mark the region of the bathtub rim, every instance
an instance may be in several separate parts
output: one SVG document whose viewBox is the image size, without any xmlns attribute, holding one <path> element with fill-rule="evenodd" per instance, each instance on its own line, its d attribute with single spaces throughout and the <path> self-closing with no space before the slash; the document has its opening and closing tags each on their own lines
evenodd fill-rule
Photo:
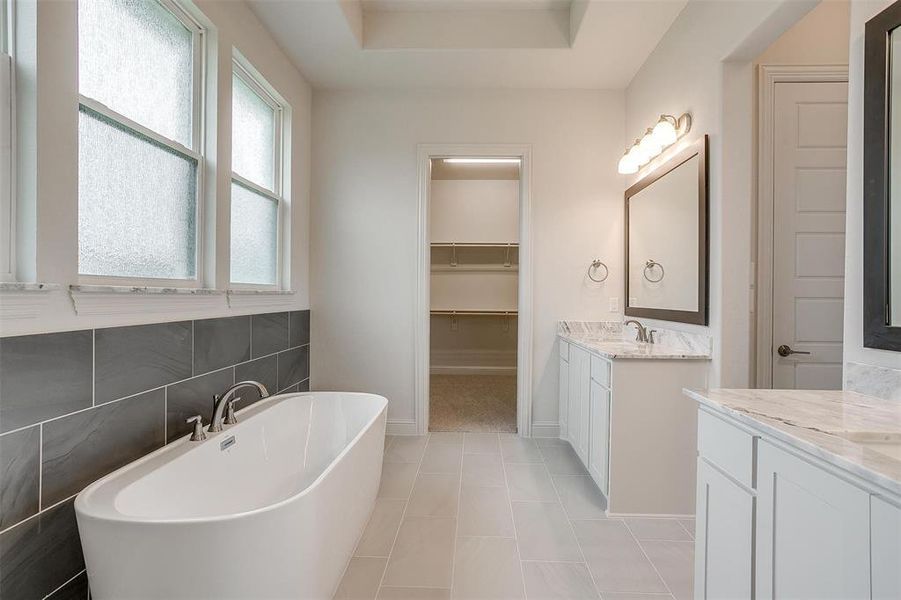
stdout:
<svg viewBox="0 0 901 600">
<path fill-rule="evenodd" d="M 226 428 L 221 432 L 207 433 L 207 439 L 193 447 L 189 433 L 170 443 L 102 477 L 85 487 L 75 498 L 74 507 L 77 519 L 85 518 L 108 522 L 130 523 L 138 526 L 149 525 L 167 525 L 204 524 L 243 519 L 277 510 L 307 495 L 317 488 L 336 466 L 376 424 L 387 413 L 388 401 L 383 395 L 361 392 L 311 391 L 275 395 L 257 402 L 238 411 L 238 415 L 252 412 L 254 416 L 277 404 L 295 397 L 324 396 L 356 396 L 378 400 L 381 405 L 376 413 L 344 447 L 341 451 L 316 478 L 303 490 L 270 504 L 249 510 L 225 514 L 197 517 L 140 517 L 128 515 L 115 508 L 115 499 L 121 491 L 139 478 L 120 486 L 111 496 L 100 501 L 92 500 L 93 496 L 114 480 L 122 477 L 145 464 L 165 454 L 177 454 L 160 466 L 200 448 L 202 444 L 215 443 L 220 436 L 229 434 L 230 429 Z"/>
</svg>

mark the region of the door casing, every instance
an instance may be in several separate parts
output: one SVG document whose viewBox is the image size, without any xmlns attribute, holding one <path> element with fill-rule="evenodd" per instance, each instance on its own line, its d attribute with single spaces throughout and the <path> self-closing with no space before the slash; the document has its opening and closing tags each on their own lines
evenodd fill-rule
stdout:
<svg viewBox="0 0 901 600">
<path fill-rule="evenodd" d="M 759 70 L 758 137 L 758 162 L 757 195 L 758 204 L 757 227 L 756 300 L 756 347 L 754 352 L 756 367 L 756 388 L 773 388 L 773 305 L 774 205 L 774 174 L 773 170 L 775 113 L 775 85 L 782 82 L 812 83 L 817 82 L 848 82 L 848 65 L 803 65 L 799 66 L 785 65 L 761 65 Z"/>
</svg>

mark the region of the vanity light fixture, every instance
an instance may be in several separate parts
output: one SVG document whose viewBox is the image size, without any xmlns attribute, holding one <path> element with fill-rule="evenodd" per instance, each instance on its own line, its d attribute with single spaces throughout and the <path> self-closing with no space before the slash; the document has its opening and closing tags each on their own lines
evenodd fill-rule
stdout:
<svg viewBox="0 0 901 600">
<path fill-rule="evenodd" d="M 520 164 L 520 158 L 444 158 L 443 162 L 451 164 Z"/>
<path fill-rule="evenodd" d="M 661 115 L 658 121 L 652 129 L 648 128 L 641 139 L 635 141 L 633 145 L 628 149 L 618 163 L 618 173 L 623 174 L 634 174 L 643 166 L 673 144 L 690 130 L 692 121 L 690 113 L 685 113 L 677 118 L 671 115 Z"/>
</svg>

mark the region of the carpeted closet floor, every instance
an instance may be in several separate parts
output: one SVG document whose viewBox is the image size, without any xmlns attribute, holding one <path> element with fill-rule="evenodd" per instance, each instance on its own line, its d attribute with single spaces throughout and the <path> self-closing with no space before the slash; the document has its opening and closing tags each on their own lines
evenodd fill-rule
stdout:
<svg viewBox="0 0 901 600">
<path fill-rule="evenodd" d="M 516 375 L 430 375 L 430 377 L 430 431 L 503 432 L 516 432 Z"/>
</svg>

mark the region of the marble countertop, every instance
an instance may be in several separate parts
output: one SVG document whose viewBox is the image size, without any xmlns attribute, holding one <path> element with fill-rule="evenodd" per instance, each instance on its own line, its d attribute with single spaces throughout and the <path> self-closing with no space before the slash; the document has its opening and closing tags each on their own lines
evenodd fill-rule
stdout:
<svg viewBox="0 0 901 600">
<path fill-rule="evenodd" d="M 563 340 L 581 347 L 589 351 L 609 359 L 643 359 L 710 360 L 710 352 L 702 349 L 682 348 L 664 343 L 641 343 L 620 338 L 600 336 L 592 334 L 558 332 L 559 337 Z"/>
<path fill-rule="evenodd" d="M 777 390 L 737 390 L 729 389 L 693 390 L 685 389 L 685 393 L 691 398 L 715 411 L 723 413 L 751 427 L 763 431 L 784 442 L 795 446 L 901 496 L 901 403 L 848 391 Z"/>
</svg>

